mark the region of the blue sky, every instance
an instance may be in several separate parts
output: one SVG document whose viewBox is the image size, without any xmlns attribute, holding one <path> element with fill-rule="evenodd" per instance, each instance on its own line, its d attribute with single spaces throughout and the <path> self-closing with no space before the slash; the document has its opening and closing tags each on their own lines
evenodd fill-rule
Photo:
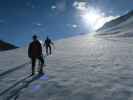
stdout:
<svg viewBox="0 0 133 100">
<path fill-rule="evenodd" d="M 94 29 L 98 28 L 100 24 L 101 23 L 105 22 L 124 14 L 133 9 L 133 0 L 0 0 L 0 39 L 7 41 L 8 41 L 19 46 L 23 46 L 31 41 L 31 37 L 34 33 L 38 35 L 40 39 L 44 39 L 48 34 L 51 38 L 55 39 L 58 39 L 68 37 L 75 35 L 78 35 L 82 33 L 88 33 Z M 100 22 L 96 23 L 96 21 L 98 18 Z M 91 26 L 95 26 L 95 28 L 93 27 Z"/>
</svg>

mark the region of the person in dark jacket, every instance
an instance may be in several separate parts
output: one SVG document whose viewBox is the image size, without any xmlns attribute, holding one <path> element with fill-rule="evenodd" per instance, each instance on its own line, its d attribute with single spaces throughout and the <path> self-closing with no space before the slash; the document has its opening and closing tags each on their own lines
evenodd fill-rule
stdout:
<svg viewBox="0 0 133 100">
<path fill-rule="evenodd" d="M 35 35 L 33 35 L 33 40 L 29 45 L 28 51 L 28 55 L 32 62 L 32 74 L 30 75 L 34 75 L 35 74 L 35 70 L 36 60 L 38 59 L 41 63 L 39 71 L 39 74 L 43 74 L 43 69 L 44 61 L 42 52 L 42 48 L 41 44 L 37 38 L 37 36 Z"/>
<path fill-rule="evenodd" d="M 50 54 L 51 56 L 52 52 L 52 48 L 51 45 L 55 46 L 54 45 L 54 44 L 48 36 L 47 37 L 45 41 L 44 45 L 46 49 L 46 54 L 49 55 Z"/>
</svg>

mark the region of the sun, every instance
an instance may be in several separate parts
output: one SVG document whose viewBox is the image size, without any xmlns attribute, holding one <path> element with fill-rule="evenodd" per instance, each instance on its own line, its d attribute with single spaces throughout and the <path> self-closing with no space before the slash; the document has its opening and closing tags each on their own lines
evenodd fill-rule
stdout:
<svg viewBox="0 0 133 100">
<path fill-rule="evenodd" d="M 82 20 L 87 27 L 89 27 L 89 29 L 92 29 L 90 30 L 95 31 L 100 28 L 106 23 L 110 21 L 119 17 L 120 16 L 106 16 L 104 12 L 102 12 L 98 9 L 90 8 L 89 10 L 87 9 L 81 12 L 80 11 L 80 15 L 82 19 Z"/>
<path fill-rule="evenodd" d="M 73 5 L 73 6 L 76 10 L 76 15 L 80 16 L 81 22 L 82 23 L 84 23 L 82 24 L 86 26 L 84 27 L 88 26 L 86 27 L 90 30 L 88 31 L 93 31 L 93 32 L 100 28 L 106 23 L 110 21 L 119 17 L 119 16 L 108 15 L 108 13 L 101 10 L 99 7 L 90 5 L 88 2 L 80 1 L 75 1 Z"/>
<path fill-rule="evenodd" d="M 102 21 L 99 21 L 103 19 L 101 15 L 96 12 L 92 11 L 88 12 L 85 12 L 82 16 L 83 19 L 86 24 L 90 26 L 92 30 L 95 30 L 102 26 L 102 23 L 99 23 Z"/>
<path fill-rule="evenodd" d="M 89 28 L 93 29 L 91 30 L 96 30 L 103 26 L 105 23 L 105 17 L 104 13 L 102 13 L 99 11 L 95 9 L 94 9 L 90 8 L 92 9 L 86 10 L 82 12 L 81 13 L 80 15 L 84 23 L 88 26 L 89 26 Z"/>
</svg>

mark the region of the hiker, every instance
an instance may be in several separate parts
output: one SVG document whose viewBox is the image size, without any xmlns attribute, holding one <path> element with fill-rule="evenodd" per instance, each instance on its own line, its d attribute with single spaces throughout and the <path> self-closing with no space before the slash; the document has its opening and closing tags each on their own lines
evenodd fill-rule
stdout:
<svg viewBox="0 0 133 100">
<path fill-rule="evenodd" d="M 51 45 L 55 46 L 54 45 L 54 44 L 48 36 L 47 35 L 46 41 L 45 39 L 44 45 L 46 49 L 46 55 L 50 55 L 49 54 L 51 55 L 52 53 L 52 49 Z"/>
<path fill-rule="evenodd" d="M 28 51 L 28 55 L 32 62 L 32 74 L 30 75 L 34 75 L 35 73 L 35 69 L 36 61 L 38 58 L 39 62 L 41 62 L 41 63 L 39 67 L 40 67 L 38 72 L 40 73 L 38 74 L 43 74 L 43 69 L 44 61 L 43 57 L 42 48 L 41 44 L 37 38 L 36 34 L 35 36 L 34 34 L 32 38 L 33 38 L 33 40 L 29 45 Z"/>
</svg>

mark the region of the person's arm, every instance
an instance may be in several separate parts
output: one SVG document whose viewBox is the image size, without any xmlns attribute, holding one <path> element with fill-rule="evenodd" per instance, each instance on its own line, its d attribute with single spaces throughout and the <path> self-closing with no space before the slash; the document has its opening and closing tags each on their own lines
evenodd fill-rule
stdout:
<svg viewBox="0 0 133 100">
<path fill-rule="evenodd" d="M 52 42 L 51 40 L 51 44 L 55 50 L 55 48 L 54 42 Z"/>
<path fill-rule="evenodd" d="M 41 42 L 40 45 L 40 51 L 42 56 L 42 50 L 43 52 Z"/>
</svg>

